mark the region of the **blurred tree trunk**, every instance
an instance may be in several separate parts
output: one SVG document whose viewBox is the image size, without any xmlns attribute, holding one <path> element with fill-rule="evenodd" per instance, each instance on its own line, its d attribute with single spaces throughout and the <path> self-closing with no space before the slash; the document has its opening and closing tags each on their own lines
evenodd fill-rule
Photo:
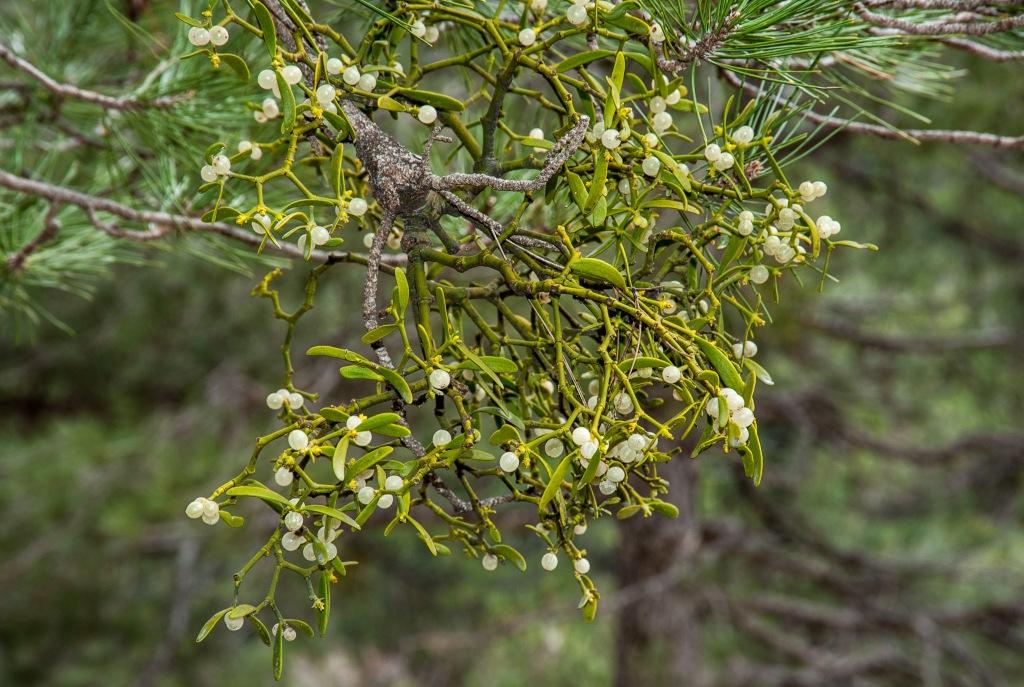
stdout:
<svg viewBox="0 0 1024 687">
<path fill-rule="evenodd" d="M 672 484 L 667 499 L 679 508 L 680 514 L 677 519 L 635 516 L 621 523 L 620 557 L 617 572 L 621 607 L 618 611 L 616 647 L 616 687 L 689 687 L 706 683 L 701 666 L 701 651 L 696 603 L 677 585 L 691 567 L 700 545 L 696 511 L 697 475 L 693 461 L 683 458 L 658 467 L 659 471 Z"/>
</svg>

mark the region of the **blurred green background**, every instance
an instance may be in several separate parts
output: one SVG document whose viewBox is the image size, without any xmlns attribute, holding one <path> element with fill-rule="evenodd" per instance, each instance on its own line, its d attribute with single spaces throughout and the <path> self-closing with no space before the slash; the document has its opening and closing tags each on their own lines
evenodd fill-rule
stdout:
<svg viewBox="0 0 1024 687">
<path fill-rule="evenodd" d="M 568 565 L 549 575 L 534 564 L 524 576 L 506 566 L 491 574 L 459 556 L 435 560 L 407 533 L 361 535 L 347 550 L 361 565 L 338 586 L 329 637 L 289 644 L 284 684 L 488 686 L 641 684 L 622 668 L 649 671 L 655 684 L 1024 685 L 1024 534 L 1022 519 L 1024 268 L 1022 154 L 946 145 L 919 146 L 839 135 L 790 174 L 829 182 L 822 211 L 842 221 L 844 238 L 879 244 L 881 253 L 839 253 L 832 268 L 840 284 L 786 286 L 772 326 L 759 335 L 759 360 L 773 373 L 775 387 L 761 387 L 758 411 L 766 444 L 767 474 L 760 490 L 749 489 L 731 460 L 710 454 L 679 471 L 677 497 L 687 504 L 681 521 L 594 525 L 585 538 L 603 595 L 598 621 L 588 626 L 579 619 Z M 88 302 L 52 291 L 42 304 L 74 330 L 74 335 L 43 325 L 31 340 L 0 339 L 0 684 L 72 687 L 94 685 L 225 687 L 271 683 L 269 651 L 249 634 L 218 631 L 198 647 L 193 638 L 204 620 L 230 597 L 232 573 L 260 543 L 260 519 L 251 517 L 243 531 L 201 527 L 183 517 L 184 504 L 209 490 L 238 465 L 254 437 L 273 426 L 262 400 L 278 384 L 280 323 L 270 323 L 267 304 L 247 295 L 264 269 L 253 263 L 247 275 L 154 246 L 139 265 L 119 265 Z M 949 101 L 906 101 L 944 126 L 1016 133 L 1024 117 L 1024 82 L 1006 65 L 963 63 L 971 69 Z M 336 278 L 302 327 L 296 349 L 359 331 L 351 304 L 362 280 L 354 270 L 345 282 Z M 334 366 L 303 363 L 297 385 L 329 394 L 342 393 Z M 667 538 L 685 543 L 684 554 L 666 563 L 652 550 Z M 531 561 L 541 556 L 531 537 L 519 537 Z M 505 511 L 506 533 L 515 530 L 517 513 Z M 301 268 L 289 278 L 293 295 L 303 277 Z"/>
</svg>

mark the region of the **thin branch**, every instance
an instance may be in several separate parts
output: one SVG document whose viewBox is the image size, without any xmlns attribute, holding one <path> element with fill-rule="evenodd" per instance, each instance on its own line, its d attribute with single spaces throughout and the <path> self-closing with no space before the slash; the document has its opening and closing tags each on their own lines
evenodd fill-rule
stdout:
<svg viewBox="0 0 1024 687">
<path fill-rule="evenodd" d="M 60 222 L 55 219 L 60 206 L 56 203 L 51 203 L 43 222 L 43 228 L 41 232 L 19 250 L 8 257 L 8 270 L 12 275 L 21 271 L 29 257 L 33 253 L 41 246 L 56 237 L 61 227 Z"/>
<path fill-rule="evenodd" d="M 969 35 L 984 35 L 1015 30 L 1024 26 L 1024 14 L 991 21 L 980 22 L 968 21 L 960 21 L 958 17 L 918 23 L 895 17 L 872 12 L 862 3 L 857 3 L 854 8 L 860 17 L 873 25 L 896 29 L 908 35 L 930 36 Z"/>
<path fill-rule="evenodd" d="M 194 232 L 217 234 L 257 248 L 264 246 L 264 242 L 259 236 L 235 226 L 217 222 L 206 222 L 198 218 L 158 211 L 138 210 L 110 200 L 86 194 L 67 188 L 29 179 L 0 170 L 0 186 L 21 193 L 48 200 L 54 203 L 79 207 L 92 217 L 99 212 L 107 213 L 129 221 L 142 223 L 155 229 L 166 228 Z M 318 262 L 365 261 L 365 256 L 353 253 L 313 251 L 310 259 Z M 265 246 L 291 257 L 304 258 L 304 253 L 296 246 L 286 244 L 274 245 L 268 242 Z M 137 240 L 148 240 L 150 232 L 128 232 L 117 230 L 122 238 Z M 405 255 L 386 255 L 381 259 L 385 264 L 400 265 L 405 263 Z M 108 233 L 117 234 L 100 227 Z"/>
<path fill-rule="evenodd" d="M 807 109 L 802 115 L 808 120 L 831 129 L 840 129 L 849 133 L 869 135 L 890 140 L 910 141 L 915 143 L 930 142 L 942 142 L 988 146 L 996 149 L 1013 150 L 1024 150 L 1024 136 L 1008 136 L 982 132 L 961 130 L 921 129 L 902 129 L 855 121 L 844 118 L 821 114 Z M 734 74 L 726 70 L 722 70 L 723 77 L 731 84 L 748 92 L 756 97 L 759 91 L 755 84 L 742 81 Z"/>
<path fill-rule="evenodd" d="M 75 99 L 93 103 L 107 109 L 122 110 L 142 109 L 147 107 L 160 108 L 171 107 L 188 98 L 190 94 L 157 97 L 151 100 L 142 100 L 135 96 L 125 96 L 115 97 L 56 81 L 29 62 L 17 56 L 8 46 L 0 42 L 0 59 L 36 80 L 45 88 L 59 97 Z"/>
</svg>

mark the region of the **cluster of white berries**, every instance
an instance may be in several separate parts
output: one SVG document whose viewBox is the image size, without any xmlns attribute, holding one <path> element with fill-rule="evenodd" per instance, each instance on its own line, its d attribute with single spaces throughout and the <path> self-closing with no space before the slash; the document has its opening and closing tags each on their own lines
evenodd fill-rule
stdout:
<svg viewBox="0 0 1024 687">
<path fill-rule="evenodd" d="M 218 504 L 214 501 L 203 497 L 199 497 L 188 504 L 185 510 L 187 517 L 191 519 L 196 519 L 201 518 L 203 522 L 209 525 L 214 525 L 218 522 L 220 509 Z"/>
<path fill-rule="evenodd" d="M 595 6 L 593 2 L 586 0 L 574 0 L 566 12 L 566 18 L 569 23 L 575 26 L 579 26 L 583 24 L 587 21 L 587 10 Z"/>
<path fill-rule="evenodd" d="M 376 76 L 370 73 L 361 73 L 359 69 L 356 65 L 350 65 L 346 66 L 342 60 L 337 58 L 331 58 L 327 60 L 326 67 L 328 74 L 335 76 L 341 75 L 343 82 L 348 85 L 364 91 L 372 91 L 376 88 L 377 82 Z"/>
<path fill-rule="evenodd" d="M 659 95 L 652 97 L 648 104 L 649 109 L 652 114 L 652 128 L 657 132 L 662 132 L 671 127 L 673 120 L 671 114 L 666 111 L 667 107 L 678 103 L 681 98 L 681 93 L 678 89 L 674 89 L 664 98 Z M 649 141 L 649 145 L 656 145 L 656 137 L 654 144 Z"/>
<path fill-rule="evenodd" d="M 825 195 L 828 189 L 827 185 L 821 181 L 804 181 L 799 185 L 798 189 L 801 199 L 804 203 L 808 203 Z"/>
<path fill-rule="evenodd" d="M 285 641 L 292 642 L 297 636 L 297 632 L 292 626 L 285 625 L 282 632 L 282 636 Z M 277 636 L 279 629 L 279 624 L 275 623 L 271 631 L 273 636 Z"/>
<path fill-rule="evenodd" d="M 356 432 L 352 442 L 356 445 L 362 447 L 368 446 L 372 441 L 372 433 L 366 430 L 356 431 L 365 418 L 358 415 L 350 415 L 346 421 L 346 428 Z"/>
<path fill-rule="evenodd" d="M 304 559 L 311 562 L 317 562 L 321 564 L 325 564 L 337 557 L 338 553 L 337 546 L 333 543 L 340 533 L 337 527 L 338 523 L 330 518 L 328 523 L 318 529 L 317 538 L 326 553 L 319 553 L 318 548 L 311 542 L 306 543 L 302 548 L 301 552 Z"/>
<path fill-rule="evenodd" d="M 744 210 L 739 213 L 738 218 L 737 232 L 742 236 L 748 236 L 753 232 L 754 226 L 753 224 L 754 216 L 752 212 L 748 210 Z"/>
<path fill-rule="evenodd" d="M 817 218 L 816 225 L 820 238 L 828 238 L 840 232 L 841 226 L 839 222 L 826 215 Z"/>
<path fill-rule="evenodd" d="M 263 151 L 260 145 L 254 143 L 248 140 L 241 140 L 238 144 L 237 149 L 240 154 L 249 153 L 250 159 L 254 160 L 260 160 L 263 155 Z"/>
<path fill-rule="evenodd" d="M 214 182 L 230 173 L 231 167 L 231 161 L 229 157 L 223 154 L 218 154 L 213 157 L 210 164 L 203 166 L 200 171 L 200 175 L 204 182 Z"/>
<path fill-rule="evenodd" d="M 287 404 L 287 407 L 294 410 L 304 407 L 305 399 L 302 395 L 296 392 L 290 392 L 286 389 L 282 388 L 266 396 L 266 406 L 272 410 L 278 410 Z"/>
<path fill-rule="evenodd" d="M 781 264 L 787 263 L 795 257 L 797 253 L 797 249 L 782 240 L 772 228 L 770 235 L 766 237 L 762 245 L 762 249 L 766 255 L 772 256 Z"/>
<path fill-rule="evenodd" d="M 193 46 L 202 47 L 211 44 L 217 47 L 225 45 L 228 41 L 230 37 L 228 30 L 222 26 L 216 25 L 208 29 L 200 27 L 193 27 L 188 30 L 188 40 Z"/>
<path fill-rule="evenodd" d="M 588 463 L 591 458 L 598 452 L 600 445 L 598 438 L 593 437 L 589 429 L 582 426 L 575 427 L 571 434 L 571 438 L 574 444 L 580 447 L 580 451 L 581 459 Z M 561 441 L 558 445 L 561 446 Z"/>
<path fill-rule="evenodd" d="M 711 397 L 705 407 L 705 411 L 713 420 L 719 420 L 719 397 L 725 399 L 728 416 L 728 422 L 736 426 L 738 430 L 738 435 L 730 439 L 730 445 L 736 447 L 745 444 L 749 437 L 749 432 L 748 428 L 755 420 L 754 414 L 751 409 L 745 406 L 745 402 L 741 395 L 733 389 L 726 387 L 719 392 L 718 397 Z"/>
<path fill-rule="evenodd" d="M 309 238 L 313 247 L 317 247 L 326 244 L 331 238 L 330 232 L 324 226 L 314 225 L 309 231 Z M 299 250 L 305 251 L 307 234 L 303 234 L 299 236 L 297 243 Z"/>
<path fill-rule="evenodd" d="M 758 353 L 758 348 L 755 342 L 748 340 L 747 340 L 733 344 L 732 349 L 734 355 L 737 359 L 746 358 L 752 358 Z"/>
<path fill-rule="evenodd" d="M 718 171 L 723 172 L 733 167 L 735 161 L 734 156 L 730 153 L 722 150 L 718 144 L 712 143 L 707 145 L 704 151 L 704 158 Z"/>
</svg>

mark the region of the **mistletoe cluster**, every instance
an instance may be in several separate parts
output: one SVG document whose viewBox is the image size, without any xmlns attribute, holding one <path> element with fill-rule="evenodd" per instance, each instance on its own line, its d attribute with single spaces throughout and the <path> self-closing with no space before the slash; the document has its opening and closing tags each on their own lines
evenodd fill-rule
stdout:
<svg viewBox="0 0 1024 687">
<path fill-rule="evenodd" d="M 206 221 L 234 221 L 268 243 L 300 252 L 311 264 L 304 300 L 294 312 L 283 309 L 272 271 L 255 289 L 286 325 L 284 386 L 266 398 L 282 427 L 261 438 L 239 473 L 185 510 L 189 517 L 240 526 L 232 510 L 243 499 L 259 499 L 279 516 L 278 528 L 235 576 L 235 596 L 202 628 L 201 640 L 222 620 L 232 630 L 249 621 L 274 650 L 275 671 L 280 675 L 283 643 L 310 626 L 279 608 L 274 595 L 282 579 L 303 583 L 325 632 L 333 586 L 353 562 L 344 559 L 343 546 L 380 510 L 390 518 L 385 531 L 410 526 L 435 556 L 460 550 L 491 571 L 504 562 L 526 569 L 525 557 L 504 541 L 493 517 L 500 505 L 518 503 L 536 513 L 530 528 L 547 550 L 540 563 L 549 572 L 565 561 L 582 593 L 580 608 L 592 619 L 599 599 L 580 537 L 594 518 L 674 515 L 658 466 L 715 449 L 740 460 L 749 479 L 759 483 L 764 466 L 755 413 L 755 384 L 772 380 L 756 361 L 754 339 L 781 278 L 804 268 L 826 278 L 828 257 L 839 246 L 840 223 L 811 209 L 827 189 L 821 181 L 789 182 L 780 163 L 787 109 L 777 100 L 730 100 L 714 115 L 682 76 L 710 47 L 672 34 L 630 3 L 582 2 L 395 3 L 353 44 L 332 26 L 316 21 L 302 0 L 214 1 L 199 18 L 180 15 L 195 51 L 253 81 L 249 131 L 208 147 L 199 198 L 210 205 Z M 291 341 L 300 320 L 339 264 L 365 271 L 361 308 L 366 331 L 360 351 L 319 344 L 305 353 L 335 358 L 357 397 L 348 401 L 320 399 L 293 384 Z M 242 584 L 263 560 L 274 569 L 269 590 L 257 597 Z M 735 14 L 707 18 L 707 42 L 734 28 Z M 226 51 L 247 42 L 261 41 L 266 51 L 257 60 Z M 259 618 L 270 616 L 276 624 L 272 633 Z"/>
</svg>

